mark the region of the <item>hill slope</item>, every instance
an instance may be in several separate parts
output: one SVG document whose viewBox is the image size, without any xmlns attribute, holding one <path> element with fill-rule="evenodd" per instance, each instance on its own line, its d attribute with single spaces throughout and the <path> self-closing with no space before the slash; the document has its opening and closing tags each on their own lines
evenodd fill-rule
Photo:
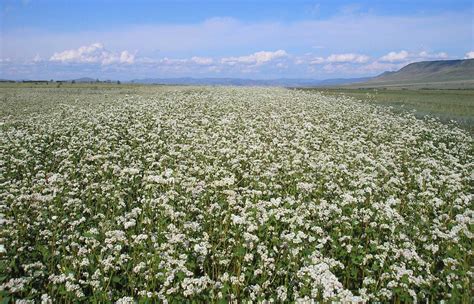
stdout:
<svg viewBox="0 0 474 304">
<path fill-rule="evenodd" d="M 385 73 L 371 80 L 374 82 L 399 81 L 443 81 L 464 80 L 468 80 L 474 78 L 474 59 L 468 59 L 464 60 L 456 60 L 434 61 L 417 62 L 409 64 L 396 72 L 390 73 Z"/>
<path fill-rule="evenodd" d="M 426 61 L 412 63 L 395 72 L 386 72 L 363 83 L 353 85 L 358 87 L 395 86 L 408 87 L 412 86 L 437 87 L 470 87 L 474 86 L 474 59 L 466 59 L 464 60 Z"/>
</svg>

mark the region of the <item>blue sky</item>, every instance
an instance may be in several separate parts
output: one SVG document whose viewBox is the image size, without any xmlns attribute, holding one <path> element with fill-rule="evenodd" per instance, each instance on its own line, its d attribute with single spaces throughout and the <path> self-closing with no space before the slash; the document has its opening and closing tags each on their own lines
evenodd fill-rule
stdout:
<svg viewBox="0 0 474 304">
<path fill-rule="evenodd" d="M 256 78 L 311 78 L 318 79 L 375 75 L 387 70 L 395 70 L 411 62 L 425 60 L 453 59 L 474 57 L 474 14 L 473 1 L 237 1 L 120 1 L 81 0 L 69 1 L 0 0 L 1 43 L 0 48 L 0 78 L 21 79 L 71 79 L 83 76 L 125 80 L 150 77 L 233 77 Z"/>
</svg>

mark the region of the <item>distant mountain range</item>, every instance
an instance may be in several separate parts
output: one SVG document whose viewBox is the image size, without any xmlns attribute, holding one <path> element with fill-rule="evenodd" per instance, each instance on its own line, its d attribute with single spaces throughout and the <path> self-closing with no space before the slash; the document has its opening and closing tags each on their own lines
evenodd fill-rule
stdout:
<svg viewBox="0 0 474 304">
<path fill-rule="evenodd" d="M 132 81 L 136 83 L 151 84 L 199 85 L 224 85 L 247 86 L 273 86 L 296 87 L 337 87 L 341 86 L 346 87 L 412 87 L 443 88 L 470 88 L 474 87 L 474 59 L 466 59 L 462 60 L 452 60 L 426 61 L 411 63 L 397 71 L 389 72 L 385 72 L 375 77 L 353 78 L 343 78 L 322 80 L 306 79 L 288 79 L 284 78 L 280 79 L 263 80 L 230 78 L 173 78 L 151 79 L 139 79 Z"/>
<path fill-rule="evenodd" d="M 240 86 L 268 86 L 291 87 L 335 87 L 358 88 L 394 87 L 437 88 L 474 88 L 474 59 L 465 59 L 463 60 L 452 60 L 430 61 L 417 62 L 409 64 L 397 71 L 390 72 L 386 72 L 374 77 L 352 78 L 341 78 L 321 80 L 309 79 L 293 79 L 285 78 L 264 80 L 260 79 L 226 78 L 193 78 L 189 77 L 179 78 L 157 78 L 135 79 L 127 83 L 150 84 L 177 85 L 217 85 Z M 120 82 L 108 80 L 102 81 L 88 77 L 85 77 L 77 79 L 57 82 L 92 83 L 120 83 Z M 24 80 L 24 82 L 36 82 L 33 80 Z M 5 82 L 10 80 L 0 80 L 0 82 Z"/>
<path fill-rule="evenodd" d="M 412 87 L 416 86 L 420 87 L 459 88 L 463 88 L 474 87 L 474 59 L 466 59 L 462 60 L 450 60 L 417 62 L 409 64 L 397 71 L 391 72 L 385 72 L 362 83 L 353 84 L 349 84 L 350 86 L 361 87 L 389 87 L 393 86 L 406 87 Z"/>
<path fill-rule="evenodd" d="M 394 72 L 386 72 L 370 80 L 372 82 L 391 82 L 395 81 L 399 82 L 406 81 L 418 81 L 422 82 L 439 81 L 467 80 L 474 78 L 474 59 L 468 59 L 464 60 L 454 60 L 432 61 L 417 62 L 409 64 L 398 71 Z"/>
<path fill-rule="evenodd" d="M 77 83 L 85 83 L 96 82 L 96 79 L 95 79 L 88 77 L 81 77 L 83 78 L 75 79 L 73 80 Z"/>
<path fill-rule="evenodd" d="M 264 80 L 258 79 L 228 78 L 193 78 L 188 77 L 184 78 L 152 78 L 131 80 L 132 83 L 149 84 L 180 85 L 219 85 L 242 86 L 269 86 L 292 87 L 301 87 L 324 86 L 348 84 L 367 81 L 371 79 L 370 77 L 358 78 L 350 78 L 346 79 L 342 78 L 322 80 L 308 79 L 289 79 L 285 78 L 277 79 L 268 79 Z"/>
</svg>

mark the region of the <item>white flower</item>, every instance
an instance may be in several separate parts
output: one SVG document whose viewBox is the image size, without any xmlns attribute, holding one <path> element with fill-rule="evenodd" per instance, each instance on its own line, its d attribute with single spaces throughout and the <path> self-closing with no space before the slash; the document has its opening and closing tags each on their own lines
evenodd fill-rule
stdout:
<svg viewBox="0 0 474 304">
<path fill-rule="evenodd" d="M 135 302 L 133 298 L 131 297 L 123 297 L 119 299 L 114 303 L 119 304 L 134 304 Z"/>
</svg>

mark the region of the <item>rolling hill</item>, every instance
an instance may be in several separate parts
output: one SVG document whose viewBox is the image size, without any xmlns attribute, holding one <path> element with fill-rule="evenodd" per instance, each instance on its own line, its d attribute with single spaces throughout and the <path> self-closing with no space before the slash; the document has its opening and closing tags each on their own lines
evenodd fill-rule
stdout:
<svg viewBox="0 0 474 304">
<path fill-rule="evenodd" d="M 474 87 L 474 59 L 465 59 L 463 60 L 455 60 L 427 61 L 411 63 L 397 71 L 393 72 L 385 72 L 365 82 L 349 85 L 352 87 L 397 87 L 446 88 L 470 88 Z"/>
<path fill-rule="evenodd" d="M 474 59 L 466 59 L 464 60 L 455 60 L 427 61 L 411 63 L 397 71 L 391 72 L 386 72 L 374 77 L 318 80 L 312 79 L 251 79 L 229 78 L 161 78 L 137 79 L 131 82 L 146 84 L 212 85 L 255 86 L 272 86 L 295 87 L 346 87 L 357 88 L 380 87 L 386 87 L 435 88 L 474 88 Z"/>
</svg>

